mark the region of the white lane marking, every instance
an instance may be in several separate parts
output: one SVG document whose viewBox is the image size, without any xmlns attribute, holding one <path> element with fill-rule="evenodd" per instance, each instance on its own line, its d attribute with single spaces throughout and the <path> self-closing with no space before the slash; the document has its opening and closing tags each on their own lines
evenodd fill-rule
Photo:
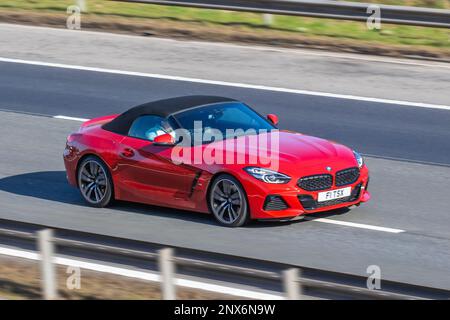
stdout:
<svg viewBox="0 0 450 320">
<path fill-rule="evenodd" d="M 359 228 L 372 230 L 385 232 L 394 233 L 402 233 L 406 230 L 376 226 L 351 222 L 334 220 L 330 219 L 322 218 L 317 218 L 305 217 L 305 220 L 312 221 L 320 222 L 345 226 Z"/>
<path fill-rule="evenodd" d="M 56 115 L 58 116 L 53 116 L 53 118 L 58 119 L 68 120 L 75 121 L 85 122 L 91 119 L 84 118 L 72 117 L 60 115 Z"/>
<path fill-rule="evenodd" d="M 450 106 L 406 101 L 349 95 L 303 90 L 278 87 L 231 82 L 176 76 L 148 73 L 94 67 L 90 67 L 55 63 L 5 58 L 0 56 L 0 62 L 4 62 L 42 66 L 87 71 L 134 76 L 163 79 L 168 80 L 189 82 L 243 88 L 258 90 L 278 92 L 317 96 L 342 99 L 362 101 L 387 104 L 391 104 L 405 106 L 446 110 L 450 110 Z"/>
<path fill-rule="evenodd" d="M 448 168 L 449 164 L 437 162 L 428 161 L 420 160 L 414 160 L 405 158 L 376 155 L 372 154 L 362 153 L 361 155 L 365 156 L 364 157 L 380 159 L 385 160 L 390 160 L 404 162 L 409 162 L 417 164 L 425 165 L 440 166 L 444 166 Z"/>
<path fill-rule="evenodd" d="M 55 257 L 53 262 L 59 265 L 78 267 L 85 269 L 128 277 L 149 281 L 160 282 L 160 278 L 159 274 L 150 272 L 145 272 L 123 268 L 82 261 L 68 258 L 59 257 Z M 251 299 L 266 300 L 284 300 L 283 296 L 272 294 L 253 291 L 248 290 L 201 282 L 192 280 L 176 278 L 175 283 L 176 285 L 188 288 L 216 292 L 234 296 L 238 296 Z M 4 247 L 0 247 L 0 254 L 33 260 L 39 260 L 39 254 L 37 253 Z"/>
<path fill-rule="evenodd" d="M 83 29 L 82 32 L 76 31 L 78 34 L 87 35 L 122 38 L 126 38 L 134 40 L 141 40 L 147 42 L 169 42 L 177 44 L 189 44 L 197 46 L 207 46 L 236 48 L 244 50 L 269 51 L 294 54 L 336 58 L 358 60 L 364 61 L 416 66 L 436 68 L 450 68 L 450 65 L 446 62 L 442 62 L 430 60 L 421 60 L 420 57 L 416 58 L 399 58 L 384 56 L 380 56 L 354 53 L 336 52 L 332 52 L 322 51 L 318 49 L 286 48 L 281 47 L 258 45 L 242 45 L 234 43 L 218 42 L 211 42 L 191 40 L 182 40 L 157 37 L 143 37 L 138 35 L 113 33 L 102 31 L 89 30 Z M 40 26 L 30 26 L 4 23 L 0 23 L 0 27 L 11 29 L 17 28 L 28 29 L 34 29 L 36 32 L 40 29 L 57 33 L 69 33 L 74 31 L 68 29 Z"/>
<path fill-rule="evenodd" d="M 5 247 L 0 247 L 0 254 L 16 257 L 28 259 L 33 260 L 39 260 L 39 256 L 37 253 L 26 251 L 13 249 Z"/>
</svg>

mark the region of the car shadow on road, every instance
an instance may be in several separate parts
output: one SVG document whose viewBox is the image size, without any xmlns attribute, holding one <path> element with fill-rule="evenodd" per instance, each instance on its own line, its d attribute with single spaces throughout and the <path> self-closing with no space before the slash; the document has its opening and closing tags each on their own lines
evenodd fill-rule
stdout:
<svg viewBox="0 0 450 320">
<path fill-rule="evenodd" d="M 0 192 L 2 191 L 22 196 L 30 197 L 83 207 L 89 207 L 82 198 L 78 190 L 67 182 L 65 171 L 41 171 L 27 173 L 5 177 L 0 179 Z M 113 205 L 109 206 L 107 209 L 125 214 L 128 212 L 183 220 L 206 224 L 217 224 L 212 217 L 206 214 L 181 210 L 148 205 L 121 201 L 115 201 Z"/>
<path fill-rule="evenodd" d="M 83 200 L 81 199 L 77 189 L 70 186 L 67 181 L 65 171 L 42 171 L 40 172 L 35 172 L 27 173 L 5 177 L 0 179 L 0 191 L 3 191 L 18 195 L 65 203 L 73 205 L 83 205 Z"/>
<path fill-rule="evenodd" d="M 6 192 L 18 195 L 63 203 L 77 206 L 88 207 L 82 198 L 78 190 L 68 184 L 65 171 L 40 171 L 5 177 L 0 179 L 0 191 Z M 217 224 L 211 215 L 189 211 L 121 201 L 117 201 L 107 209 L 118 211 L 124 214 L 128 212 L 162 217 L 212 225 Z M 253 221 L 246 227 L 255 228 L 280 227 L 291 224 L 304 223 L 310 220 L 301 220 L 280 222 L 281 221 Z M 346 213 L 349 209 L 341 209 L 318 214 L 308 215 L 311 219 L 336 215 Z"/>
</svg>

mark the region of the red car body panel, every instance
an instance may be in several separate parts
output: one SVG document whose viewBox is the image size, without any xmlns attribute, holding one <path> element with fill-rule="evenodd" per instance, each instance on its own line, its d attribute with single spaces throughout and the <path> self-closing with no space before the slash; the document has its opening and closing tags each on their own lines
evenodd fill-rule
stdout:
<svg viewBox="0 0 450 320">
<path fill-rule="evenodd" d="M 95 155 L 102 159 L 109 168 L 112 177 L 115 199 L 209 213 L 207 201 L 208 187 L 214 176 L 221 173 L 227 173 L 238 179 L 246 192 L 250 210 L 250 214 L 253 219 L 274 219 L 293 218 L 300 215 L 346 207 L 368 201 L 371 194 L 366 190 L 369 178 L 368 168 L 363 164 L 358 180 L 351 184 L 352 189 L 359 184 L 363 185 L 356 201 L 337 204 L 311 210 L 305 210 L 299 200 L 298 195 L 311 195 L 316 201 L 319 191 L 306 191 L 297 186 L 297 182 L 300 177 L 325 173 L 334 174 L 338 171 L 358 166 L 352 150 L 343 145 L 326 140 L 289 131 L 279 131 L 279 156 L 278 171 L 292 177 L 291 181 L 285 184 L 269 184 L 258 180 L 243 170 L 246 164 L 208 164 L 203 162 L 187 164 L 174 163 L 171 156 L 174 147 L 155 145 L 149 141 L 117 134 L 103 129 L 103 124 L 113 119 L 118 115 L 113 115 L 90 120 L 84 123 L 78 132 L 68 137 L 64 154 L 64 159 L 68 180 L 72 186 L 77 186 L 77 165 L 85 155 Z M 263 209 L 265 200 L 268 195 L 278 195 L 289 205 L 288 209 L 276 211 L 267 211 Z M 201 153 L 213 144 L 218 149 L 230 140 L 225 140 L 210 144 L 191 147 L 192 160 L 198 147 Z M 232 141 L 237 145 L 242 144 L 249 136 L 241 136 Z M 272 138 L 272 133 L 266 133 L 268 140 Z M 248 147 L 243 153 L 248 154 Z M 332 189 L 340 188 L 333 185 Z M 236 158 L 240 152 L 236 151 Z M 329 166 L 331 171 L 326 171 Z"/>
</svg>

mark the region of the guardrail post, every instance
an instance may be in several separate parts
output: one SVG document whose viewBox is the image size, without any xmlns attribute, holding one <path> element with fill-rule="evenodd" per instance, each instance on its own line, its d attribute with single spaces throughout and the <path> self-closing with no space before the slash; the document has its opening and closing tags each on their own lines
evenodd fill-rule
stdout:
<svg viewBox="0 0 450 320">
<path fill-rule="evenodd" d="M 87 12 L 87 9 L 86 0 L 77 0 L 77 2 L 76 2 L 78 7 L 80 8 L 81 12 Z"/>
<path fill-rule="evenodd" d="M 263 14 L 263 19 L 265 27 L 266 26 L 271 26 L 273 23 L 273 15 L 271 14 Z"/>
<path fill-rule="evenodd" d="M 301 289 L 300 278 L 301 271 L 299 269 L 295 268 L 289 268 L 291 269 L 284 270 L 283 273 L 283 283 L 285 295 L 286 299 L 291 300 L 300 300 L 302 295 Z"/>
<path fill-rule="evenodd" d="M 56 278 L 55 267 L 53 263 L 54 250 L 54 246 L 52 241 L 53 235 L 53 231 L 50 229 L 45 229 L 38 232 L 38 248 L 40 255 L 41 277 L 42 284 L 43 298 L 47 300 L 52 300 L 57 299 L 57 283 Z"/>
<path fill-rule="evenodd" d="M 166 300 L 176 300 L 175 270 L 175 266 L 173 258 L 173 249 L 169 248 L 164 248 L 166 249 L 159 250 L 159 260 L 158 258 L 161 280 L 162 299 Z"/>
</svg>

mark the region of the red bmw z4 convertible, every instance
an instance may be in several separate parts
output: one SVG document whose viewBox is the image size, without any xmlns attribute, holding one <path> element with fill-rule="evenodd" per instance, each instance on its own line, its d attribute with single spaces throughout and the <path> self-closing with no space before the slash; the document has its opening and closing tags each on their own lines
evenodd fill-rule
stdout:
<svg viewBox="0 0 450 320">
<path fill-rule="evenodd" d="M 270 114 L 265 118 L 243 103 L 232 99 L 213 96 L 186 96 L 152 102 L 135 107 L 119 115 L 111 115 L 92 119 L 82 124 L 79 130 L 68 137 L 64 153 L 64 160 L 69 183 L 79 189 L 82 196 L 89 205 L 96 207 L 106 207 L 114 200 L 122 200 L 213 214 L 221 224 L 234 227 L 241 226 L 251 219 L 288 220 L 299 218 L 307 214 L 358 205 L 371 199 L 368 191 L 369 173 L 362 156 L 355 151 L 338 143 L 277 128 L 278 119 L 276 115 Z"/>
</svg>

